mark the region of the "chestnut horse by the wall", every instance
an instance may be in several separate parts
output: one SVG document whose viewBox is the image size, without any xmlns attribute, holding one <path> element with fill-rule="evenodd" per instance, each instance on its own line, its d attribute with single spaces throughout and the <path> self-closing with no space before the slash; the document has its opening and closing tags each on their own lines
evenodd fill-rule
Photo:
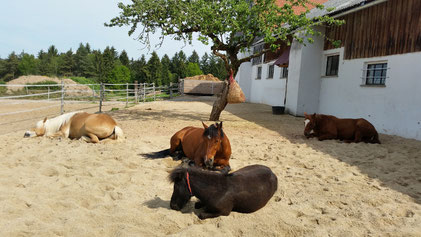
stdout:
<svg viewBox="0 0 421 237">
<path fill-rule="evenodd" d="M 110 116 L 106 114 L 92 114 L 78 111 L 80 112 L 75 112 L 67 113 L 51 119 L 45 119 L 37 122 L 35 129 L 26 132 L 24 137 L 45 136 L 52 137 L 62 137 L 74 139 L 79 139 L 81 138 L 88 142 L 97 143 L 101 140 L 106 139 L 112 139 L 116 140 L 124 137 L 122 129 L 118 127 L 116 121 Z"/>
<path fill-rule="evenodd" d="M 368 143 L 380 143 L 377 132 L 375 128 L 371 123 L 366 120 L 362 118 L 356 119 L 341 119 L 331 115 L 316 114 L 310 115 L 304 112 L 305 118 L 305 124 L 304 135 L 308 138 L 313 137 L 317 137 L 320 141 L 328 139 L 337 139 L 342 140 L 345 142 L 355 142 L 357 143 L 362 141 Z"/>
<path fill-rule="evenodd" d="M 228 138 L 222 129 L 222 122 L 208 126 L 202 122 L 203 128 L 193 127 L 192 126 L 186 127 L 175 133 L 170 140 L 170 149 L 166 149 L 161 151 L 147 154 L 142 154 L 149 158 L 162 158 L 168 155 L 174 156 L 179 159 L 185 156 L 194 162 L 196 166 L 212 169 L 218 169 L 224 171 L 229 171 L 230 169 L 229 160 L 231 156 L 231 146 Z"/>
</svg>

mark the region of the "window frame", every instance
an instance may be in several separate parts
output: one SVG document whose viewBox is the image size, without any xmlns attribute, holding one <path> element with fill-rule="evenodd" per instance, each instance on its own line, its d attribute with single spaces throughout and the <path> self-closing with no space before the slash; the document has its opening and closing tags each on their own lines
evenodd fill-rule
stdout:
<svg viewBox="0 0 421 237">
<path fill-rule="evenodd" d="M 377 61 L 373 62 L 366 62 L 365 65 L 363 72 L 363 78 L 362 85 L 367 86 L 386 86 L 386 82 L 388 70 L 388 62 L 386 61 Z M 376 75 L 378 71 L 379 73 L 380 71 L 380 75 Z"/>
<path fill-rule="evenodd" d="M 269 66 L 268 64 L 267 79 L 273 79 L 274 77 L 274 71 L 275 67 L 274 67 L 275 65 L 274 64 L 270 64 Z M 272 67 L 272 71 L 271 69 Z"/>
<path fill-rule="evenodd" d="M 280 78 L 280 79 L 284 79 L 288 77 L 288 67 L 281 67 Z"/>
<path fill-rule="evenodd" d="M 257 57 L 252 58 L 252 63 L 253 67 L 255 65 L 259 65 L 263 63 L 263 58 L 264 54 L 261 55 Z M 264 44 L 262 43 L 263 44 L 259 44 L 253 47 L 253 54 L 263 51 L 264 47 Z"/>
<path fill-rule="evenodd" d="M 254 79 L 259 80 L 263 79 L 261 78 L 262 74 L 262 66 L 258 66 L 256 70 L 256 78 Z M 260 70 L 260 74 L 259 72 Z"/>
<path fill-rule="evenodd" d="M 326 64 L 325 71 L 324 75 L 328 77 L 337 77 L 339 73 L 340 56 L 339 52 L 338 54 L 334 54 L 326 55 Z M 335 58 L 337 59 L 336 64 L 336 70 L 333 70 L 333 67 L 331 66 L 335 65 L 335 61 L 334 63 L 333 58 Z M 330 59 L 331 59 L 333 60 L 329 60 Z"/>
</svg>

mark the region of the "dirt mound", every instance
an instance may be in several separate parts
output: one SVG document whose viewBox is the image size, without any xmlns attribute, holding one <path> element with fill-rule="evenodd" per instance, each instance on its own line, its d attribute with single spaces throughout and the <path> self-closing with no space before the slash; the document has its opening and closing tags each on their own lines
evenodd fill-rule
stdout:
<svg viewBox="0 0 421 237">
<path fill-rule="evenodd" d="M 58 78 L 53 78 L 45 76 L 22 76 L 18 78 L 13 80 L 12 80 L 7 83 L 7 85 L 21 85 L 37 83 L 47 81 L 52 81 L 61 84 L 61 80 L 64 80 L 63 81 L 66 93 L 64 94 L 71 96 L 91 96 L 95 94 L 96 94 L 90 87 L 85 85 L 79 84 L 72 80 L 67 78 L 60 79 Z M 23 90 L 25 86 L 7 86 L 7 93 L 10 93 L 16 91 Z"/>
<path fill-rule="evenodd" d="M 185 80 L 197 80 L 214 81 L 220 81 L 219 79 L 211 74 L 206 74 L 208 75 L 199 75 L 191 77 L 186 77 Z"/>
</svg>

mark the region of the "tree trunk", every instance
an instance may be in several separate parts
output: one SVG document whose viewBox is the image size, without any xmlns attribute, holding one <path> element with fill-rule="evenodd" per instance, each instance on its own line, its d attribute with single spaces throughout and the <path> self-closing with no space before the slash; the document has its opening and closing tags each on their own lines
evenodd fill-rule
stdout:
<svg viewBox="0 0 421 237">
<path fill-rule="evenodd" d="M 220 115 L 225 108 L 227 104 L 227 98 L 229 89 L 229 85 L 228 80 L 225 80 L 224 83 L 223 89 L 221 94 L 214 103 L 213 106 L 210 116 L 209 120 L 212 121 L 218 121 L 220 117 Z"/>
</svg>

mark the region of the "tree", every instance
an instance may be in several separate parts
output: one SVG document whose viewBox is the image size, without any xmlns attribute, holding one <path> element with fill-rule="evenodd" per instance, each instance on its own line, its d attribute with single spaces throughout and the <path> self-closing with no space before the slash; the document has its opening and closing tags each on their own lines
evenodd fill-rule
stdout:
<svg viewBox="0 0 421 237">
<path fill-rule="evenodd" d="M 126 51 L 124 50 L 123 50 L 120 55 L 119 58 L 119 59 L 122 64 L 123 65 L 127 67 L 128 67 L 130 62 L 129 63 L 129 59 Z"/>
<path fill-rule="evenodd" d="M 207 74 L 211 73 L 209 67 L 209 56 L 205 51 L 205 53 L 202 57 L 199 63 L 200 69 L 204 72 L 202 73 Z"/>
<path fill-rule="evenodd" d="M 173 80 L 173 76 L 171 72 L 170 71 L 170 67 L 171 63 L 170 59 L 166 53 L 162 58 L 161 60 L 162 70 L 162 84 L 164 85 L 168 85 L 172 82 L 174 82 Z"/>
<path fill-rule="evenodd" d="M 76 52 L 74 57 L 75 63 L 75 74 L 78 76 L 85 76 L 88 74 L 89 68 L 89 61 L 88 54 L 89 54 L 88 50 L 84 44 L 80 43 L 79 47 Z"/>
<path fill-rule="evenodd" d="M 192 63 L 196 63 L 199 64 L 199 56 L 195 50 L 193 50 L 192 54 L 188 59 L 188 61 Z"/>
<path fill-rule="evenodd" d="M 294 9 L 301 7 L 308 9 L 308 5 L 316 5 L 307 0 L 287 0 L 284 5 L 278 6 L 275 0 L 256 0 L 252 1 L 224 0 L 213 1 L 203 0 L 190 1 L 168 0 L 132 0 L 131 4 L 118 3 L 121 10 L 120 15 L 112 19 L 106 26 L 121 26 L 130 25 L 129 35 L 133 34 L 138 27 L 144 27 L 140 31 L 139 40 L 149 46 L 151 33 L 160 31 L 163 37 L 172 35 L 174 39 L 191 43 L 194 32 L 198 33 L 200 41 L 205 44 L 211 43 L 213 53 L 223 59 L 226 71 L 232 71 L 235 76 L 241 64 L 265 53 L 271 50 L 275 50 L 281 46 L 279 39 L 288 44 L 293 38 L 302 43 L 308 35 L 307 42 L 313 42 L 311 35 L 322 35 L 313 28 L 326 23 L 330 24 L 342 22 L 326 16 L 310 19 L 305 16 L 308 10 L 299 14 L 294 13 Z M 226 107 L 229 84 L 227 79 L 222 94 L 215 102 L 211 113 L 210 120 L 218 120 L 221 112 Z M 261 39 L 269 47 L 239 59 L 239 54 L 252 46 L 254 42 Z M 321 4 L 316 6 L 322 8 Z M 281 27 L 287 25 L 289 27 Z"/>
<path fill-rule="evenodd" d="M 115 84 L 120 84 L 129 83 L 130 81 L 130 71 L 126 66 L 122 65 L 115 65 L 114 69 L 110 72 L 110 75 L 108 79 L 108 83 Z M 117 87 L 118 89 L 118 86 Z"/>
<path fill-rule="evenodd" d="M 66 54 L 61 54 L 60 57 L 61 58 L 59 66 L 59 70 L 61 75 L 68 76 L 72 76 L 75 65 L 74 54 L 73 56 L 72 48 L 65 53 Z"/>
<path fill-rule="evenodd" d="M 170 70 L 177 75 L 175 75 L 177 79 L 186 77 L 186 71 L 187 61 L 186 56 L 182 50 L 179 51 L 179 52 L 175 54 L 171 60 L 171 65 Z"/>
<path fill-rule="evenodd" d="M 149 75 L 147 78 L 146 82 L 149 83 L 154 83 L 159 86 L 162 84 L 162 76 L 161 72 L 162 68 L 162 65 L 160 61 L 159 57 L 155 51 L 153 53 L 152 51 L 151 57 L 149 60 L 147 64 L 148 72 L 149 70 Z"/>
<path fill-rule="evenodd" d="M 12 52 L 8 57 L 6 61 L 6 69 L 8 73 L 5 77 L 6 77 L 5 80 L 6 81 L 14 79 L 17 75 L 19 62 L 18 56 L 14 53 L 16 52 Z"/>
<path fill-rule="evenodd" d="M 38 72 L 38 62 L 33 55 L 30 55 L 26 53 L 22 53 L 20 63 L 19 61 L 18 69 L 19 75 L 36 75 Z"/>
<path fill-rule="evenodd" d="M 200 69 L 199 64 L 195 63 L 189 62 L 186 69 L 186 76 L 189 77 L 198 75 L 202 75 L 203 73 Z"/>
</svg>

